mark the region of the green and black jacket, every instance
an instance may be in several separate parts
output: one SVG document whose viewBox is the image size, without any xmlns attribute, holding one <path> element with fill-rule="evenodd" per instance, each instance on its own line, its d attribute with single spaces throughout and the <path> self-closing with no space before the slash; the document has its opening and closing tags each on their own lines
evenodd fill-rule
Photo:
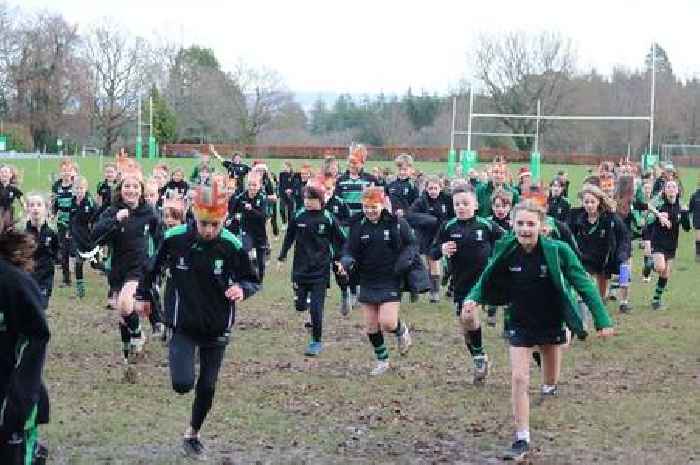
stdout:
<svg viewBox="0 0 700 465">
<path fill-rule="evenodd" d="M 576 293 L 578 293 L 591 311 L 596 329 L 612 327 L 613 323 L 601 299 L 597 288 L 570 247 L 566 243 L 539 235 L 539 243 L 543 251 L 549 275 L 559 294 L 551 298 L 558 298 L 563 308 L 564 322 L 579 339 L 584 339 L 587 335 L 578 307 Z M 467 299 L 483 304 L 494 305 L 508 305 L 511 299 L 509 282 L 508 259 L 520 245 L 514 235 L 509 235 L 496 243 L 494 253 L 478 282 L 472 289 Z"/>
<path fill-rule="evenodd" d="M 0 431 L 8 433 L 23 431 L 26 424 L 34 412 L 39 401 L 41 381 L 47 346 L 50 336 L 48 325 L 43 310 L 42 297 L 35 281 L 30 275 L 0 257 Z"/>
<path fill-rule="evenodd" d="M 223 227 L 217 239 L 209 241 L 201 240 L 194 225 L 186 224 L 171 228 L 166 231 L 164 240 L 154 257 L 150 260 L 136 293 L 139 298 L 145 300 L 155 278 L 167 269 L 175 293 L 173 306 L 166 305 L 166 310 L 172 310 L 172 326 L 177 331 L 182 331 L 194 337 L 205 337 L 220 336 L 229 332 L 235 320 L 235 304 L 225 296 L 225 291 L 235 283 L 243 289 L 245 299 L 259 291 L 260 281 L 239 239 Z M 171 316 L 166 316 L 169 322 Z"/>
</svg>

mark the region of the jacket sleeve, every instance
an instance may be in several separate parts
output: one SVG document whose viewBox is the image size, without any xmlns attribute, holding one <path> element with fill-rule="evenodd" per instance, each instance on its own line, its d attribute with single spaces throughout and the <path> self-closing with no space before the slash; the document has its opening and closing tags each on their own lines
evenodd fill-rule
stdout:
<svg viewBox="0 0 700 465">
<path fill-rule="evenodd" d="M 333 260 L 339 260 L 342 250 L 343 246 L 347 239 L 346 233 L 336 218 L 331 218 L 331 243 L 333 254 Z"/>
<path fill-rule="evenodd" d="M 250 297 L 260 290 L 261 281 L 253 264 L 244 248 L 240 247 L 235 249 L 234 255 L 234 259 L 230 265 L 233 265 L 232 274 L 236 283 L 240 286 L 244 293 L 244 300 Z"/>
<path fill-rule="evenodd" d="M 562 274 L 567 281 L 577 292 L 582 298 L 591 312 L 597 330 L 613 326 L 613 322 L 610 317 L 600 297 L 599 291 L 583 267 L 581 263 L 569 246 L 562 242 L 557 242 L 557 248 L 560 259 Z"/>
<path fill-rule="evenodd" d="M 395 267 L 394 273 L 401 274 L 407 271 L 411 265 L 413 258 L 417 252 L 417 242 L 414 234 L 411 228 L 405 220 L 399 219 L 398 224 L 397 222 L 401 248 Z"/>
<path fill-rule="evenodd" d="M 435 260 L 439 260 L 443 256 L 441 247 L 444 242 L 447 242 L 445 236 L 446 231 L 445 228 L 445 222 L 440 227 L 430 248 L 429 253 L 431 259 Z"/>
<path fill-rule="evenodd" d="M 286 260 L 287 253 L 293 244 L 295 240 L 296 230 L 296 218 L 290 218 L 278 259 L 280 261 Z"/>
<path fill-rule="evenodd" d="M 579 260 L 581 258 L 581 252 L 573 235 L 567 223 L 555 219 L 555 223 L 560 235 L 561 240 L 568 244 Z"/>
<path fill-rule="evenodd" d="M 358 253 L 358 242 L 357 238 L 359 235 L 356 229 L 361 227 L 361 222 L 357 221 L 352 224 L 349 231 L 349 235 L 343 247 L 340 260 L 342 267 L 348 272 L 352 269 L 357 259 Z"/>
<path fill-rule="evenodd" d="M 21 335 L 18 343 L 15 366 L 8 380 L 4 404 L 1 411 L 0 422 L 1 429 L 13 432 L 23 431 L 25 423 L 39 399 L 42 373 L 46 354 L 46 349 L 50 336 L 48 325 L 44 313 L 39 290 L 33 280 L 27 276 L 20 275 L 20 280 L 13 285 L 13 291 L 10 297 L 10 308 L 15 310 L 12 314 L 12 324 Z"/>
<path fill-rule="evenodd" d="M 118 222 L 116 218 L 116 210 L 113 208 L 109 208 L 101 214 L 94 227 L 92 233 L 92 242 L 101 245 L 108 242 L 118 226 Z"/>
<path fill-rule="evenodd" d="M 136 290 L 135 295 L 139 300 L 147 300 L 155 278 L 156 276 L 160 275 L 168 257 L 168 240 L 164 239 L 160 243 L 154 255 L 145 262 L 143 275 Z"/>
</svg>

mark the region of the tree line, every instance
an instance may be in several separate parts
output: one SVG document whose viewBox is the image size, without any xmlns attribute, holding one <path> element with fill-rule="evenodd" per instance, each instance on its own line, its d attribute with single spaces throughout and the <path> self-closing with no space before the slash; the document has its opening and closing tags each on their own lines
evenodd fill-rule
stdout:
<svg viewBox="0 0 700 465">
<path fill-rule="evenodd" d="M 649 115 L 652 49 L 656 60 L 656 87 L 655 140 L 659 143 L 698 143 L 700 83 L 697 79 L 682 79 L 675 75 L 667 52 L 660 45 L 641 51 L 639 69 L 615 68 L 610 75 L 577 68 L 575 49 L 570 39 L 550 32 L 530 34 L 519 32 L 479 36 L 470 59 L 465 58 L 465 71 L 472 78 L 444 95 L 409 89 L 402 95 L 340 95 L 333 103 L 319 99 L 309 108 L 303 108 L 278 72 L 270 68 L 255 68 L 242 62 L 226 70 L 212 49 L 194 44 L 186 48 L 158 35 L 148 38 L 134 35 L 110 18 L 82 28 L 56 12 L 27 12 L 0 2 L 0 118 L 11 149 L 57 151 L 59 138 L 69 153 L 84 145 L 94 146 L 109 154 L 122 145 L 133 147 L 136 137 L 137 105 L 141 101 L 144 141 L 149 133 L 148 123 L 153 119 L 153 132 L 158 142 L 317 145 L 338 145 L 360 142 L 372 145 L 443 146 L 450 143 L 453 97 L 457 97 L 457 129 L 465 130 L 469 88 L 475 92 L 475 112 L 535 114 L 539 100 L 543 114 L 644 116 Z M 615 154 L 648 150 L 648 123 L 639 121 L 599 122 L 546 121 L 539 124 L 541 150 Z M 527 134 L 535 132 L 535 121 L 503 118 L 474 121 L 474 131 Z M 532 137 L 475 137 L 472 146 L 533 150 Z M 466 139 L 458 136 L 456 146 L 466 146 Z"/>
</svg>

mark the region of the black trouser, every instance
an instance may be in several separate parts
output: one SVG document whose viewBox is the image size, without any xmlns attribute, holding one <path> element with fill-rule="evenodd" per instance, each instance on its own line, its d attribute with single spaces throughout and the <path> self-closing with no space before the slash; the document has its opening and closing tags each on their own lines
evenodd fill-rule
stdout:
<svg viewBox="0 0 700 465">
<path fill-rule="evenodd" d="M 74 263 L 75 267 L 75 277 L 77 281 L 82 281 L 84 278 L 83 270 L 84 266 L 84 259 L 83 259 L 78 255 L 76 258 Z"/>
<path fill-rule="evenodd" d="M 198 338 L 196 339 L 182 332 L 176 330 L 173 334 L 169 347 L 169 360 L 170 372 L 173 389 L 180 394 L 189 393 L 195 386 L 195 349 L 199 348 L 199 376 L 196 382 L 195 397 L 192 408 L 192 413 L 190 425 L 195 431 L 199 431 L 212 405 L 219 372 L 227 345 L 228 337 L 225 342 L 220 341 L 215 337 L 203 340 Z"/>
<path fill-rule="evenodd" d="M 72 245 L 70 237 L 70 230 L 68 226 L 58 222 L 57 227 L 57 233 L 59 242 L 60 254 L 60 260 L 63 276 L 63 284 L 70 284 L 71 281 L 69 263 Z"/>
<path fill-rule="evenodd" d="M 256 246 L 255 249 L 257 266 L 258 274 L 260 281 L 262 282 L 264 277 L 265 271 L 265 264 L 267 256 L 266 257 L 268 247 L 264 245 L 260 246 Z"/>
<path fill-rule="evenodd" d="M 280 210 L 281 215 L 282 223 L 286 224 L 292 219 L 294 211 L 294 200 L 290 197 L 285 195 L 281 197 L 282 204 Z"/>
<path fill-rule="evenodd" d="M 157 323 L 161 323 L 163 319 L 162 301 L 159 284 L 160 279 L 159 278 L 154 281 L 152 286 L 150 294 L 151 298 L 151 311 L 149 315 L 149 321 L 151 325 L 152 329 L 155 329 Z"/>
<path fill-rule="evenodd" d="M 312 329 L 312 336 L 314 341 L 320 342 L 322 338 L 323 315 L 326 292 L 328 284 L 325 282 L 320 283 L 312 283 L 306 284 L 294 283 L 295 295 L 295 306 L 296 310 L 302 312 L 307 310 L 307 298 L 309 299 L 308 310 L 310 310 Z"/>
<path fill-rule="evenodd" d="M 268 205 L 272 230 L 274 236 L 279 236 L 278 214 L 277 201 L 270 201 Z"/>
<path fill-rule="evenodd" d="M 52 293 L 54 277 L 54 273 L 53 264 L 51 264 L 51 269 L 46 271 L 47 272 L 42 271 L 41 274 L 32 274 L 40 290 L 42 297 L 43 308 L 46 310 Z"/>
</svg>

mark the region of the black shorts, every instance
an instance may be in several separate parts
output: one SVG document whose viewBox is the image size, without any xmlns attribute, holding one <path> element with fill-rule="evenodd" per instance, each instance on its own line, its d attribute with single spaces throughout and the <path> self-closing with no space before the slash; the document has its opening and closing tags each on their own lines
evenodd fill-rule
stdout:
<svg viewBox="0 0 700 465">
<path fill-rule="evenodd" d="M 389 302 L 400 302 L 401 294 L 398 289 L 371 288 L 366 286 L 360 286 L 360 290 L 358 300 L 361 303 L 377 305 Z"/>
<path fill-rule="evenodd" d="M 663 254 L 666 261 L 667 260 L 671 260 L 675 259 L 676 251 L 674 250 L 668 250 L 658 247 L 653 247 L 652 245 L 652 254 Z"/>
<path fill-rule="evenodd" d="M 531 347 L 545 345 L 558 345 L 567 343 L 565 330 L 563 328 L 551 329 L 527 329 L 519 327 L 510 327 L 505 333 L 511 346 L 516 347 Z"/>
</svg>

